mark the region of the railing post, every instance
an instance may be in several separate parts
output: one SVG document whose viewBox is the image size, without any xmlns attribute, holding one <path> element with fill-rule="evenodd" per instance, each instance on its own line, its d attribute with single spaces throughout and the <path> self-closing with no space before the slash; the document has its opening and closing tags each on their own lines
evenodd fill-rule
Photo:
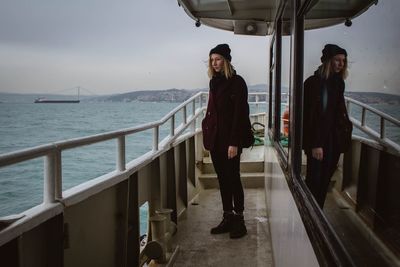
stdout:
<svg viewBox="0 0 400 267">
<path fill-rule="evenodd" d="M 365 126 L 366 114 L 366 108 L 364 107 L 362 107 L 362 115 L 361 122 L 361 126 Z"/>
<path fill-rule="evenodd" d="M 187 121 L 187 109 L 186 104 L 183 108 L 183 124 L 186 125 Z"/>
<path fill-rule="evenodd" d="M 380 138 L 383 139 L 385 138 L 385 119 L 382 117 L 380 117 Z"/>
<path fill-rule="evenodd" d="M 45 156 L 44 161 L 44 183 L 43 202 L 46 204 L 54 203 L 55 201 L 55 155 L 53 151 L 51 152 Z"/>
<path fill-rule="evenodd" d="M 197 119 L 194 119 L 191 125 L 191 127 L 190 131 L 193 133 L 195 132 L 196 128 L 196 123 Z M 192 118 L 194 118 L 196 113 L 195 106 L 195 98 L 192 102 Z"/>
<path fill-rule="evenodd" d="M 116 165 L 117 171 L 125 171 L 125 136 L 121 136 L 117 138 L 117 160 Z"/>
<path fill-rule="evenodd" d="M 255 97 L 256 105 L 255 103 L 256 107 L 256 113 L 259 113 L 259 102 L 258 104 L 259 100 L 259 96 L 257 93 Z"/>
<path fill-rule="evenodd" d="M 58 199 L 62 199 L 62 165 L 61 152 L 60 150 L 56 150 L 55 155 L 55 198 Z"/>
<path fill-rule="evenodd" d="M 153 151 L 158 151 L 159 135 L 159 126 L 157 126 L 153 128 Z"/>
<path fill-rule="evenodd" d="M 171 116 L 171 120 L 170 124 L 171 122 L 170 128 L 171 126 L 170 131 L 170 136 L 173 137 L 175 133 L 175 114 Z"/>
<path fill-rule="evenodd" d="M 202 108 L 203 104 L 203 94 L 200 94 L 199 99 L 199 108 Z"/>
</svg>

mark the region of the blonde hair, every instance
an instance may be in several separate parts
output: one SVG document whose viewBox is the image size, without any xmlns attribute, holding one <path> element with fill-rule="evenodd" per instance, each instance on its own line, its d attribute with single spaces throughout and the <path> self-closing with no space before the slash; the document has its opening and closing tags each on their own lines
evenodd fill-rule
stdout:
<svg viewBox="0 0 400 267">
<path fill-rule="evenodd" d="M 333 58 L 333 56 L 331 59 L 327 60 L 321 64 L 318 68 L 318 72 L 322 78 L 327 79 L 333 74 L 332 68 L 331 66 Z M 348 74 L 348 64 L 347 57 L 346 57 L 344 62 L 344 66 L 340 73 L 341 76 L 344 81 L 347 78 Z"/>
<path fill-rule="evenodd" d="M 235 71 L 233 65 L 227 60 L 222 56 L 221 56 L 223 60 L 224 63 L 222 73 L 225 77 L 227 79 L 231 78 L 235 73 Z M 216 76 L 217 73 L 215 71 L 212 66 L 211 59 L 211 55 L 209 56 L 208 65 L 208 75 L 211 80 L 212 78 L 212 77 Z"/>
</svg>

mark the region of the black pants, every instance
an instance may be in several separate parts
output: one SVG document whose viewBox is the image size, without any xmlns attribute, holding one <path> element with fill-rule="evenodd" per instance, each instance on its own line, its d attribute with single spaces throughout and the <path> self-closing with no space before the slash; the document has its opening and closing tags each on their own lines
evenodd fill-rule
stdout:
<svg viewBox="0 0 400 267">
<path fill-rule="evenodd" d="M 311 151 L 307 152 L 307 172 L 305 181 L 307 185 L 320 207 L 323 208 L 323 207 L 327 193 L 332 175 L 336 169 L 338 161 L 341 153 L 336 151 L 335 146 L 331 138 L 330 138 L 323 147 L 323 159 L 324 160 L 320 161 L 312 157 Z"/>
<path fill-rule="evenodd" d="M 237 213 L 242 213 L 244 209 L 244 193 L 242 185 L 240 178 L 240 153 L 235 157 L 231 159 L 228 159 L 227 152 L 211 151 L 211 157 L 213 162 L 214 168 L 217 174 L 219 184 L 223 207 L 224 212 L 232 212 L 233 210 Z"/>
</svg>

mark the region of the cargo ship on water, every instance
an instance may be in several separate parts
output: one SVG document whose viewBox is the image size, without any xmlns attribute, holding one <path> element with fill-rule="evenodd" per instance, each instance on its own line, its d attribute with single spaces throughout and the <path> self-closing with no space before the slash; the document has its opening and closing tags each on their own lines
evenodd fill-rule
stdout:
<svg viewBox="0 0 400 267">
<path fill-rule="evenodd" d="M 36 99 L 35 99 L 34 103 L 80 103 L 80 102 L 79 98 L 78 100 L 52 100 L 44 98 L 38 98 Z"/>
<path fill-rule="evenodd" d="M 77 87 L 78 93 L 77 99 L 48 99 L 44 97 L 40 97 L 36 99 L 35 99 L 34 103 L 80 103 L 79 97 L 80 95 L 80 87 Z"/>
</svg>

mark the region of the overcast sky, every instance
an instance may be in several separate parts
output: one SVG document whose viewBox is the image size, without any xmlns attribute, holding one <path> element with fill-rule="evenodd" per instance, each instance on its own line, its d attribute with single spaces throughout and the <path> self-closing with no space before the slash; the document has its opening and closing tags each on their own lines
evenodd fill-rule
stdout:
<svg viewBox="0 0 400 267">
<path fill-rule="evenodd" d="M 97 94 L 110 94 L 141 90 L 178 88 L 187 89 L 204 88 L 208 86 L 208 78 L 206 74 L 206 63 L 210 49 L 219 43 L 229 43 L 232 49 L 232 63 L 249 84 L 268 83 L 267 73 L 269 37 L 242 36 L 204 26 L 196 28 L 194 23 L 178 5 L 176 0 L 119 0 L 115 1 L 107 0 L 64 1 L 60 0 L 0 0 L 0 92 L 34 93 L 66 93 L 64 89 L 80 85 Z M 353 21 L 353 26 L 349 28 L 341 25 L 322 30 L 315 30 L 308 32 L 305 39 L 306 47 L 305 76 L 309 75 L 318 65 L 322 47 L 326 43 L 337 43 L 347 49 L 351 66 L 351 73 L 347 83 L 347 91 L 377 91 L 400 94 L 400 17 L 400 0 L 380 0 L 378 6 L 373 6 L 369 11 Z"/>
</svg>

